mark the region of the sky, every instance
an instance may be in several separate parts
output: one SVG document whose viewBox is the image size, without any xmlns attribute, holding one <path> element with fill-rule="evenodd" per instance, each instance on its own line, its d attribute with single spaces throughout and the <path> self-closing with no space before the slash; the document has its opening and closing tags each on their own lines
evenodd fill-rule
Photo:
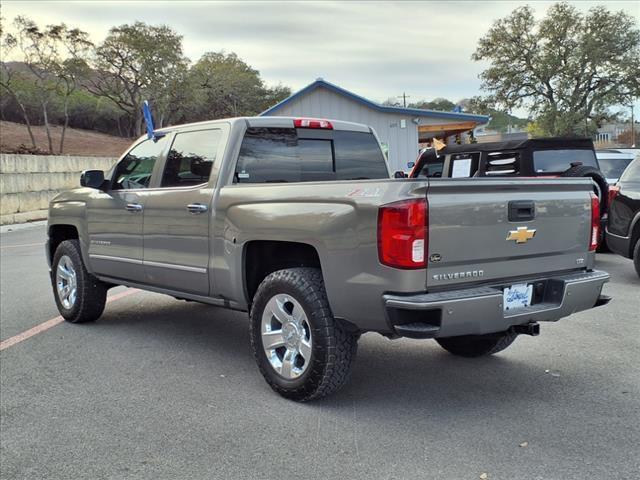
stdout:
<svg viewBox="0 0 640 480">
<path fill-rule="evenodd" d="M 110 27 L 139 20 L 152 24 L 166 24 L 183 36 L 185 54 L 194 62 L 207 50 L 233 52 L 258 71 L 269 86 L 281 83 L 297 91 L 319 77 L 378 102 L 407 93 L 408 102 L 443 97 L 454 101 L 481 94 L 478 75 L 486 65 L 470 60 L 476 44 L 496 19 L 506 16 L 514 9 L 527 3 L 534 7 L 537 16 L 542 16 L 553 2 L 541 1 L 409 1 L 405 2 L 359 1 L 268 2 L 142 1 L 28 1 L 2 0 L 2 16 L 8 23 L 17 15 L 26 15 L 42 25 L 61 22 L 87 31 L 95 43 L 104 39 Z M 598 2 L 584 1 L 570 2 L 583 12 L 603 2 L 612 10 L 623 10 L 640 20 L 640 0 Z M 639 102 L 636 106 L 636 116 L 640 107 Z"/>
</svg>

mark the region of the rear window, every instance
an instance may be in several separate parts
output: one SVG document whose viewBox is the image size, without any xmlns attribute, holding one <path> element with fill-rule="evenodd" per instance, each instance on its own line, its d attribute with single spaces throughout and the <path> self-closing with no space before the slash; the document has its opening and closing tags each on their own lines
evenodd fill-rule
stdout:
<svg viewBox="0 0 640 480">
<path fill-rule="evenodd" d="M 572 162 L 580 162 L 586 166 L 598 167 L 594 151 L 586 149 L 560 149 L 556 150 L 539 150 L 533 152 L 534 169 L 538 173 L 558 173 L 563 172 L 570 168 Z"/>
<path fill-rule="evenodd" d="M 374 136 L 369 133 L 342 131 L 327 131 L 286 128 L 248 128 L 244 138 L 236 167 L 235 183 L 271 183 L 389 178 L 384 157 Z"/>
<path fill-rule="evenodd" d="M 620 178 L 620 181 L 631 182 L 640 182 L 640 160 L 634 160 L 625 170 Z"/>
</svg>

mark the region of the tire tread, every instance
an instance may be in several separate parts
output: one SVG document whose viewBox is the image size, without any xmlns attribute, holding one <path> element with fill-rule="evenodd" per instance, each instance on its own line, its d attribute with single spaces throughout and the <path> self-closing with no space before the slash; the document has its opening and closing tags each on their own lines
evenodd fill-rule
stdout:
<svg viewBox="0 0 640 480">
<path fill-rule="evenodd" d="M 325 289 L 321 271 L 316 268 L 300 267 L 276 271 L 265 278 L 256 292 L 250 314 L 250 327 L 252 349 L 262 374 L 272 389 L 284 397 L 303 402 L 324 397 L 338 390 L 348 379 L 357 351 L 357 338 L 335 319 L 331 311 Z M 270 366 L 263 363 L 261 358 L 264 354 L 262 349 L 260 331 L 262 311 L 256 311 L 255 305 L 268 299 L 263 298 L 274 285 L 284 283 L 298 290 L 302 301 L 313 310 L 307 313 L 313 320 L 313 345 L 324 355 L 325 361 L 314 361 L 310 366 L 311 370 L 307 381 L 297 388 L 284 388 L 271 377 L 276 374 L 270 370 Z"/>
<path fill-rule="evenodd" d="M 101 316 L 105 308 L 106 302 L 107 286 L 87 271 L 82 259 L 80 242 L 76 239 L 62 241 L 55 252 L 52 264 L 51 278 L 55 300 L 62 317 L 66 320 L 72 323 L 81 323 L 95 321 Z M 78 290 L 77 294 L 76 303 L 71 309 L 65 309 L 59 301 L 55 283 L 56 269 L 60 257 L 65 254 L 70 257 L 76 270 L 77 286 Z"/>
</svg>

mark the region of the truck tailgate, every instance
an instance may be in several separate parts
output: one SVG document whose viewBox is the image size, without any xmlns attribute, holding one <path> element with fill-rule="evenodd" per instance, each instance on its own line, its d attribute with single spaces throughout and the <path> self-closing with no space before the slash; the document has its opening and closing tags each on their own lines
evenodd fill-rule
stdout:
<svg viewBox="0 0 640 480">
<path fill-rule="evenodd" d="M 591 229 L 591 185 L 588 179 L 444 179 L 431 181 L 428 190 L 429 222 L 427 285 L 429 289 L 441 286 L 491 281 L 508 283 L 514 279 L 592 267 L 593 257 L 589 252 Z"/>
</svg>

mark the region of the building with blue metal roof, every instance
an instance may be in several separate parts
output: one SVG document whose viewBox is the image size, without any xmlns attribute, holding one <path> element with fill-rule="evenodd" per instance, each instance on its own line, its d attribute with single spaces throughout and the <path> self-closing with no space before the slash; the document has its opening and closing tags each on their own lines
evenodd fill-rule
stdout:
<svg viewBox="0 0 640 480">
<path fill-rule="evenodd" d="M 391 170 L 408 170 L 408 164 L 416 159 L 420 144 L 435 137 L 445 139 L 456 134 L 470 131 L 489 122 L 489 116 L 455 112 L 449 112 L 381 105 L 322 79 L 319 79 L 260 114 L 271 116 L 287 116 L 314 117 L 341 120 L 367 124 L 374 128 L 382 144 L 387 150 Z"/>
</svg>

